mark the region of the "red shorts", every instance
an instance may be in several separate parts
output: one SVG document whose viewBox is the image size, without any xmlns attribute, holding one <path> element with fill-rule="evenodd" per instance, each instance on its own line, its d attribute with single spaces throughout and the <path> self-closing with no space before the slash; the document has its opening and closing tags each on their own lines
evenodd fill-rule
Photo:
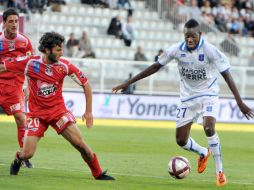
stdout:
<svg viewBox="0 0 254 190">
<path fill-rule="evenodd" d="M 24 95 L 22 91 L 22 87 L 16 87 L 5 84 L 0 84 L 0 105 L 3 109 L 6 114 L 11 115 L 12 115 L 19 112 L 25 112 L 25 106 Z"/>
<path fill-rule="evenodd" d="M 76 119 L 75 118 L 71 112 L 67 111 L 68 112 L 62 113 L 60 114 L 53 119 L 50 118 L 50 114 L 48 118 L 33 117 L 29 116 L 29 112 L 27 115 L 27 125 L 26 129 L 25 136 L 32 136 L 43 137 L 45 132 L 48 128 L 49 124 L 50 125 L 55 129 L 58 134 L 61 134 L 63 130 L 67 127 L 72 123 L 76 123 Z"/>
</svg>

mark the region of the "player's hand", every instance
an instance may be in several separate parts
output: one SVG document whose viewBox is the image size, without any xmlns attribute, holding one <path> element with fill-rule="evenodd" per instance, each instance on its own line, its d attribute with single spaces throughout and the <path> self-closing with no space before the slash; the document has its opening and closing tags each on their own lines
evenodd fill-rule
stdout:
<svg viewBox="0 0 254 190">
<path fill-rule="evenodd" d="M 248 120 L 252 118 L 254 118 L 254 114 L 253 110 L 250 109 L 247 105 L 242 102 L 238 104 L 239 108 L 244 115 Z"/>
<path fill-rule="evenodd" d="M 127 89 L 129 85 L 127 83 L 123 83 L 123 84 L 117 86 L 113 88 L 112 87 L 112 92 L 115 93 L 117 93 L 120 89 L 121 91 L 121 92 L 126 90 Z"/>
<path fill-rule="evenodd" d="M 86 124 L 87 128 L 92 128 L 93 126 L 93 114 L 90 112 L 85 112 L 82 117 L 82 119 L 83 123 L 85 119 L 86 120 Z"/>
</svg>

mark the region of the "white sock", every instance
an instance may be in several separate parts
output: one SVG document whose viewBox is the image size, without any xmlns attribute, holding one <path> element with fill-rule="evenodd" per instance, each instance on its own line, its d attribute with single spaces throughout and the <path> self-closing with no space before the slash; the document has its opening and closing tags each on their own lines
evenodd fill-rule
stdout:
<svg viewBox="0 0 254 190">
<path fill-rule="evenodd" d="M 207 136 L 208 142 L 208 144 L 211 151 L 212 156 L 213 156 L 216 167 L 216 173 L 217 175 L 220 171 L 223 172 L 222 158 L 221 151 L 220 141 L 218 135 L 216 134 L 212 135 L 214 136 L 208 137 Z"/>
<path fill-rule="evenodd" d="M 190 137 L 189 137 L 186 145 L 182 146 L 182 148 L 185 148 L 183 149 L 188 150 L 196 153 L 200 155 L 200 156 L 204 156 L 207 155 L 208 152 L 207 148 L 201 146 L 197 143 Z"/>
</svg>

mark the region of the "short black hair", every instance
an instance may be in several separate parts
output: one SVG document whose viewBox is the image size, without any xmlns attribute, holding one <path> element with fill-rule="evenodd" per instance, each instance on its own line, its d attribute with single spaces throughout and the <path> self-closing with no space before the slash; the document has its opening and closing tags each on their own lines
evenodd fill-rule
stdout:
<svg viewBox="0 0 254 190">
<path fill-rule="evenodd" d="M 192 18 L 193 19 L 188 20 L 185 24 L 184 27 L 187 28 L 194 28 L 199 26 L 199 24 L 196 20 Z"/>
<path fill-rule="evenodd" d="M 8 16 L 13 15 L 17 15 L 19 18 L 19 14 L 15 9 L 11 8 L 6 9 L 3 13 L 3 21 L 6 22 L 8 17 Z"/>
<path fill-rule="evenodd" d="M 64 44 L 65 38 L 63 36 L 58 33 L 54 32 L 48 32 L 44 34 L 39 41 L 39 45 L 38 50 L 43 53 L 47 52 L 46 51 L 46 49 L 53 50 L 51 49 L 55 47 L 56 46 L 61 46 L 63 42 Z"/>
</svg>

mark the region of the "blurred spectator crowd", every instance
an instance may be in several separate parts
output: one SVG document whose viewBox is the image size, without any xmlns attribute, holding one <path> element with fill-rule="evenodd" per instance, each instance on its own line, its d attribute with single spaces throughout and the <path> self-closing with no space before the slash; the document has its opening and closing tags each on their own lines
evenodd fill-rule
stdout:
<svg viewBox="0 0 254 190">
<path fill-rule="evenodd" d="M 0 10 L 2 11 L 6 9 L 7 8 L 11 8 L 9 7 L 16 8 L 21 13 L 26 13 L 24 14 L 30 13 L 34 13 L 38 12 L 42 14 L 46 9 L 46 7 L 51 7 L 51 10 L 55 12 L 60 12 L 61 10 L 61 5 L 65 5 L 67 3 L 63 0 L 0 0 Z"/>
<path fill-rule="evenodd" d="M 129 47 L 130 47 L 132 42 L 135 38 L 135 30 L 134 26 L 132 22 L 132 16 L 130 15 L 128 15 L 126 21 L 122 21 L 120 16 L 118 15 L 111 19 L 111 21 L 107 30 L 107 34 L 115 36 L 115 37 L 123 40 L 125 45 Z"/>
<path fill-rule="evenodd" d="M 96 57 L 91 44 L 90 40 L 86 31 L 84 31 L 80 39 L 77 39 L 74 35 L 74 33 L 71 33 L 68 40 L 66 44 L 66 55 L 69 57 L 86 58 L 94 58 Z"/>
<path fill-rule="evenodd" d="M 253 0 L 187 0 L 189 1 L 181 0 L 166 0 L 169 5 L 169 10 L 167 16 L 173 23 L 176 30 L 179 24 L 184 21 L 188 18 L 195 18 L 203 21 L 213 27 L 215 27 L 222 32 L 227 32 L 231 34 L 238 34 L 244 36 L 249 36 L 254 37 L 254 4 Z"/>
</svg>

